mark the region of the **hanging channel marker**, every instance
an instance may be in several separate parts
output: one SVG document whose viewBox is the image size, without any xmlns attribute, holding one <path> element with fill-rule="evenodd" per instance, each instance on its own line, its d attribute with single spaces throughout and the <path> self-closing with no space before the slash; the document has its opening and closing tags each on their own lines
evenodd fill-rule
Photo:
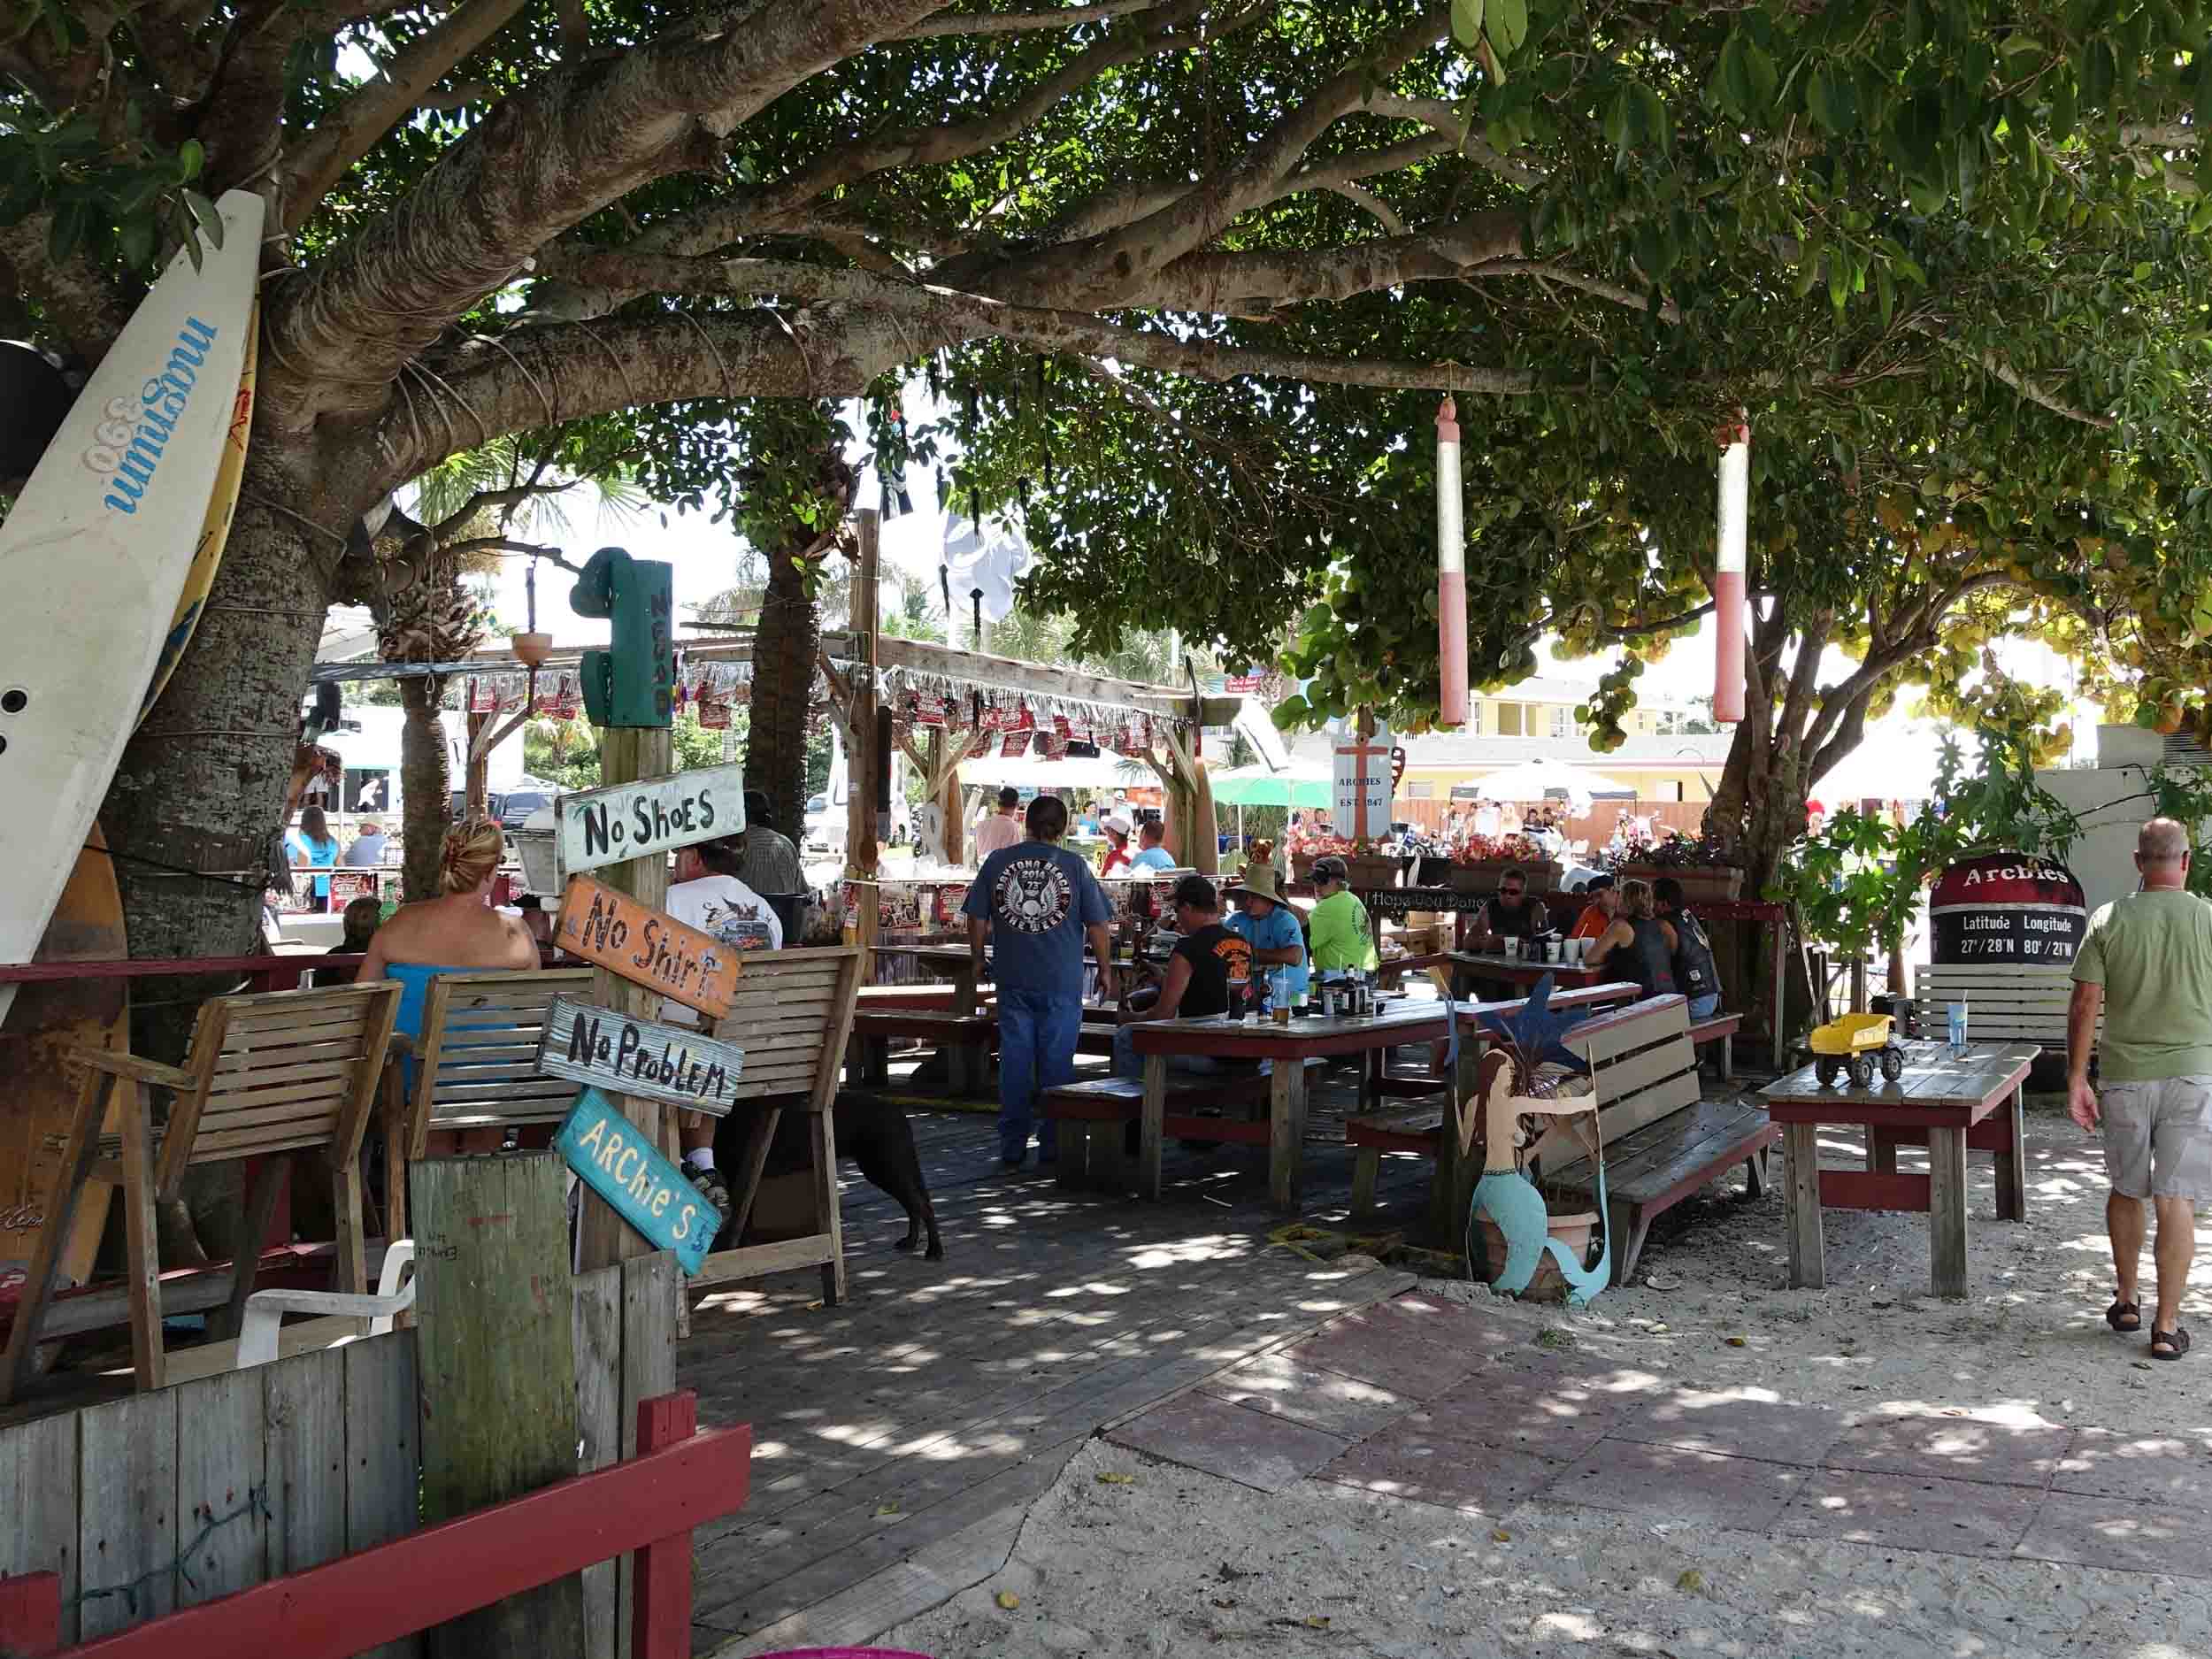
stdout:
<svg viewBox="0 0 2212 1659">
<path fill-rule="evenodd" d="M 554 802 L 557 874 L 561 878 L 616 862 L 664 854 L 678 849 L 741 833 L 744 829 L 742 765 L 696 769 L 562 795 Z"/>
<path fill-rule="evenodd" d="M 717 1019 L 728 1012 L 734 985 L 742 972 L 739 951 L 706 933 L 580 873 L 568 878 L 552 941 L 560 949 Z"/>
<path fill-rule="evenodd" d="M 536 1063 L 539 1072 L 604 1088 L 617 1094 L 654 1099 L 719 1117 L 731 1111 L 742 1068 L 743 1049 L 703 1033 L 642 1019 L 557 996 L 547 1009 Z"/>
</svg>

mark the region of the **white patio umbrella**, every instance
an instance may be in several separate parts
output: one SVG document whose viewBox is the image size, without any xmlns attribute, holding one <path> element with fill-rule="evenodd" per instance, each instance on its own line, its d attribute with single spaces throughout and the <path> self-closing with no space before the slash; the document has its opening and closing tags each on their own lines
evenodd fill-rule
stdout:
<svg viewBox="0 0 2212 1659">
<path fill-rule="evenodd" d="M 1539 803 L 1555 794 L 1564 795 L 1578 815 L 1588 812 L 1593 797 L 1603 795 L 1633 799 L 1636 791 L 1629 785 L 1562 761 L 1538 758 L 1483 777 L 1474 782 L 1475 799 L 1498 803 Z"/>
</svg>

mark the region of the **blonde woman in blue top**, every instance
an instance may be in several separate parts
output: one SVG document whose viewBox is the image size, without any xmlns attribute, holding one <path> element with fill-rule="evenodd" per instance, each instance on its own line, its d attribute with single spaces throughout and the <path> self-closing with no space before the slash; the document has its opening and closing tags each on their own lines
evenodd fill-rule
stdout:
<svg viewBox="0 0 2212 1659">
<path fill-rule="evenodd" d="M 419 1034 L 428 982 L 442 973 L 530 970 L 540 966 L 539 949 L 520 920 L 492 909 L 489 894 L 504 845 L 501 826 L 495 820 L 481 819 L 455 826 L 445 836 L 440 854 L 441 896 L 403 905 L 373 936 L 358 972 L 356 983 L 388 978 L 400 981 L 403 988 L 395 1030 L 411 1038 Z M 503 1136 L 497 1128 L 460 1133 L 457 1147 L 442 1148 L 433 1137 L 433 1155 L 497 1150 Z"/>
</svg>

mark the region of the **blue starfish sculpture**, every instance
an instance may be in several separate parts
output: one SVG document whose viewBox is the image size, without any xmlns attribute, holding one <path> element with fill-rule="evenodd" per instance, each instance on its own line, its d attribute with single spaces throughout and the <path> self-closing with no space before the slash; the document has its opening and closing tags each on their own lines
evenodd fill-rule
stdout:
<svg viewBox="0 0 2212 1659">
<path fill-rule="evenodd" d="M 1554 1014 L 1548 1005 L 1555 977 L 1547 972 L 1532 988 L 1521 1012 L 1509 1021 L 1494 1011 L 1482 1016 L 1485 1025 L 1502 1036 L 1520 1063 L 1525 1075 L 1532 1075 L 1538 1064 L 1555 1061 L 1575 1073 L 1587 1073 L 1588 1064 L 1562 1043 L 1564 1033 L 1587 1017 L 1590 1010 L 1578 1009 Z"/>
</svg>

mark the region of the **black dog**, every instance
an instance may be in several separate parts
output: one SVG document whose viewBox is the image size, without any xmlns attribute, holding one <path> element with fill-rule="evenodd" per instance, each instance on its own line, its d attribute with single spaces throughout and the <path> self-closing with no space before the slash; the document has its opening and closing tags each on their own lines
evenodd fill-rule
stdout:
<svg viewBox="0 0 2212 1659">
<path fill-rule="evenodd" d="M 864 1177 L 901 1204 L 909 1219 L 908 1232 L 895 1246 L 902 1252 L 914 1250 L 921 1233 L 926 1233 L 926 1259 L 941 1260 L 945 1253 L 909 1124 L 902 1108 L 879 1099 L 841 1092 L 833 1107 L 833 1128 L 839 1154 L 853 1158 Z M 810 1167 L 810 1154 L 803 1096 L 785 1099 L 763 1170 L 764 1177 L 787 1174 Z M 715 1161 L 726 1179 L 741 1179 L 759 1105 L 750 1110 L 742 1105 L 717 1124 Z"/>
</svg>

